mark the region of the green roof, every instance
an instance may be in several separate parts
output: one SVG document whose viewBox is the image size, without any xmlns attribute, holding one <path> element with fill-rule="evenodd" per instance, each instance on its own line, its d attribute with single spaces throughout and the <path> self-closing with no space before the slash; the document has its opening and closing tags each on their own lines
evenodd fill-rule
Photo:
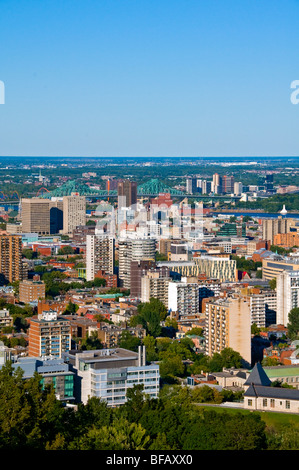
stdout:
<svg viewBox="0 0 299 470">
<path fill-rule="evenodd" d="M 100 298 L 112 298 L 121 297 L 125 296 L 121 293 L 117 293 L 115 294 L 99 294 L 95 295 L 95 297 Z"/>
<path fill-rule="evenodd" d="M 272 367 L 265 367 L 264 370 L 269 378 L 278 377 L 299 376 L 299 366 L 280 366 L 274 367 L 276 366 Z"/>
</svg>

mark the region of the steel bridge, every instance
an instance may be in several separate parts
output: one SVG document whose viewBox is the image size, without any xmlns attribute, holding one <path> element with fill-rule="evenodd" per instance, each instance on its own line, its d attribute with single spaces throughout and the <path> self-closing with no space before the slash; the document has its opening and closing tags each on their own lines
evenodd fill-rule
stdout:
<svg viewBox="0 0 299 470">
<path fill-rule="evenodd" d="M 162 193 L 167 193 L 177 199 L 183 199 L 185 198 L 206 201 L 226 201 L 230 202 L 233 200 L 239 200 L 241 196 L 207 195 L 198 194 L 192 195 L 178 189 L 170 187 L 166 185 L 158 179 L 152 179 L 142 184 L 137 186 L 137 196 L 145 198 L 154 197 Z M 109 198 L 117 198 L 117 190 L 101 190 L 92 188 L 88 185 L 75 181 L 69 181 L 61 186 L 50 192 L 43 193 L 42 197 L 46 198 L 67 196 L 75 193 L 86 196 L 89 200 L 95 200 Z"/>
</svg>

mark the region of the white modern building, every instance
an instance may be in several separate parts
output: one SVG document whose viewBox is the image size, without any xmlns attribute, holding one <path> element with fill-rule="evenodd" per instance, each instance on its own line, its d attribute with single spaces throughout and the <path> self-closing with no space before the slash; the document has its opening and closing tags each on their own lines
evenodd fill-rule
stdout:
<svg viewBox="0 0 299 470">
<path fill-rule="evenodd" d="M 289 312 L 294 308 L 299 307 L 299 271 L 285 270 L 277 276 L 276 290 L 277 294 L 277 324 L 281 324 L 287 327 Z"/>
<path fill-rule="evenodd" d="M 86 404 L 89 398 L 93 397 L 97 397 L 106 401 L 108 405 L 113 407 L 121 405 L 125 403 L 127 399 L 126 395 L 128 390 L 135 385 L 143 385 L 143 392 L 153 398 L 157 398 L 159 391 L 159 379 L 160 381 L 159 366 L 155 364 L 146 365 L 146 353 L 144 347 L 140 347 L 137 353 L 121 348 L 84 351 L 70 351 L 64 355 L 64 360 L 70 364 L 71 368 L 75 373 L 75 390 L 76 402 Z"/>
</svg>

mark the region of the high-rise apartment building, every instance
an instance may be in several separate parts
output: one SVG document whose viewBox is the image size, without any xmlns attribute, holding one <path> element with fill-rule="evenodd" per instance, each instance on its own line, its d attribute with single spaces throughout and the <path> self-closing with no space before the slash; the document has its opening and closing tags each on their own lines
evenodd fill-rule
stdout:
<svg viewBox="0 0 299 470">
<path fill-rule="evenodd" d="M 212 181 L 204 180 L 202 182 L 202 194 L 210 194 L 212 190 L 213 181 L 212 183 Z"/>
<path fill-rule="evenodd" d="M 199 280 L 198 279 L 199 295 L 199 308 L 201 313 L 203 313 L 203 300 L 210 297 L 217 297 L 220 295 L 221 289 L 221 283 L 216 279 L 207 279 L 203 281 Z"/>
<path fill-rule="evenodd" d="M 287 233 L 290 231 L 290 227 L 294 224 L 293 220 L 289 218 L 284 218 L 280 216 L 276 219 L 263 219 L 262 223 L 263 235 L 263 240 L 270 241 L 271 244 L 273 244 L 275 235 L 279 234 L 280 233 Z"/>
<path fill-rule="evenodd" d="M 27 275 L 22 259 L 22 237 L 19 235 L 0 235 L 0 284 L 7 282 L 12 282 L 25 279 Z"/>
<path fill-rule="evenodd" d="M 187 282 L 168 282 L 168 309 L 177 314 L 179 320 L 183 319 L 189 316 L 195 317 L 195 316 L 199 315 L 199 287 L 198 283 L 193 283 Z"/>
<path fill-rule="evenodd" d="M 233 194 L 234 192 L 234 177 L 232 176 L 224 175 L 222 178 L 222 193 L 227 194 Z"/>
<path fill-rule="evenodd" d="M 213 173 L 212 190 L 215 194 L 221 194 L 222 192 L 222 178 L 219 174 L 215 173 L 214 175 Z"/>
<path fill-rule="evenodd" d="M 285 248 L 299 247 L 299 233 L 297 232 L 289 232 L 287 233 L 279 233 L 274 236 L 273 244 L 276 246 L 281 246 Z"/>
<path fill-rule="evenodd" d="M 291 310 L 299 307 L 299 270 L 293 271 L 287 271 L 285 270 L 277 276 L 276 280 L 277 280 L 276 288 L 277 296 L 277 324 L 286 326 L 289 322 L 288 318 Z"/>
<path fill-rule="evenodd" d="M 71 326 L 70 321 L 62 317 L 58 317 L 56 312 L 52 311 L 47 311 L 38 316 L 38 318 L 31 318 L 29 332 L 29 341 L 28 356 L 34 357 L 49 356 L 62 357 L 63 353 L 71 349 Z"/>
<path fill-rule="evenodd" d="M 76 194 L 72 194 L 71 196 L 63 196 L 63 233 L 68 235 L 72 235 L 77 226 L 85 225 L 86 221 L 86 200 L 85 196 L 81 196 Z"/>
<path fill-rule="evenodd" d="M 243 190 L 243 186 L 242 182 L 234 182 L 234 184 L 233 191 L 234 195 L 239 196 L 242 194 Z"/>
<path fill-rule="evenodd" d="M 97 273 L 100 271 L 113 275 L 114 271 L 115 249 L 115 242 L 114 238 L 104 235 L 86 235 L 86 278 L 88 282 L 95 279 Z"/>
<path fill-rule="evenodd" d="M 256 324 L 259 328 L 263 328 L 267 327 L 272 324 L 276 323 L 277 303 L 277 298 L 276 291 L 266 291 L 260 290 L 259 292 L 249 295 L 250 308 L 251 314 L 251 323 Z"/>
<path fill-rule="evenodd" d="M 193 177 L 194 178 L 187 178 L 186 183 L 186 192 L 190 194 L 196 194 L 198 192 L 197 183 L 197 178 Z"/>
<path fill-rule="evenodd" d="M 168 287 L 171 280 L 170 276 L 162 276 L 162 271 L 158 269 L 154 270 L 150 270 L 145 274 L 141 277 L 141 302 L 149 302 L 152 297 L 159 300 L 163 303 L 166 308 L 168 308 Z"/>
<path fill-rule="evenodd" d="M 119 279 L 122 287 L 130 289 L 131 281 L 131 261 L 151 260 L 155 261 L 156 243 L 155 239 L 148 238 L 144 238 L 132 239 L 127 238 L 125 239 L 120 239 L 118 245 L 119 269 Z"/>
<path fill-rule="evenodd" d="M 146 274 L 148 270 L 155 268 L 155 260 L 139 260 L 135 261 L 131 261 L 131 266 L 130 289 L 130 296 L 140 298 L 141 296 L 141 280 L 142 276 Z"/>
<path fill-rule="evenodd" d="M 240 296 L 233 298 L 233 297 L 222 299 L 218 298 L 213 301 L 206 302 L 205 323 L 206 354 L 211 357 L 215 353 L 221 353 L 222 349 L 230 348 L 239 353 L 247 364 L 251 365 L 251 323 L 250 304 L 247 300 Z"/>
</svg>

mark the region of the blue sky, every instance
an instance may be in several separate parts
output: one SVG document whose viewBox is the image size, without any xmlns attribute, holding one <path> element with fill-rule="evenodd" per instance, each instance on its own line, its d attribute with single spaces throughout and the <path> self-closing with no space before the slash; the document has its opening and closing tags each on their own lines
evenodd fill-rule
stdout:
<svg viewBox="0 0 299 470">
<path fill-rule="evenodd" d="M 222 156 L 299 155 L 299 105 L 290 103 L 291 82 L 299 79 L 299 0 L 31 0 L 0 0 L 0 80 L 5 84 L 5 104 L 0 104 L 0 155 L 69 156 Z"/>
</svg>

